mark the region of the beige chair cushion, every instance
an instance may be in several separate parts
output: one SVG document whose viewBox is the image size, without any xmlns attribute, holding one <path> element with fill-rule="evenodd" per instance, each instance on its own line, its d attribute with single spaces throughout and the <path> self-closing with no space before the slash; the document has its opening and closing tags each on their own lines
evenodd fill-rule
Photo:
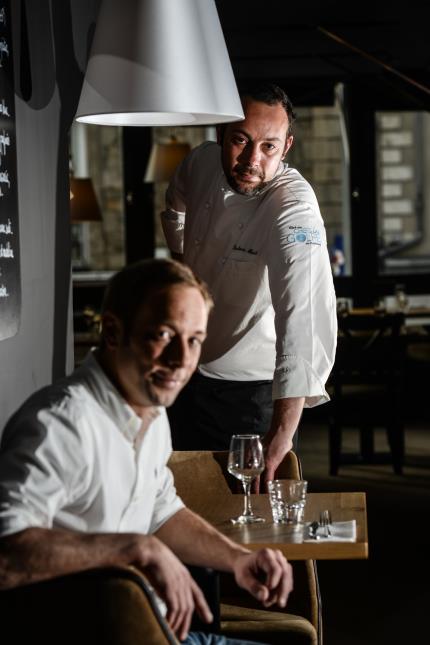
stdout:
<svg viewBox="0 0 430 645">
<path fill-rule="evenodd" d="M 262 609 L 252 609 L 245 607 L 225 604 L 221 604 L 221 630 L 224 635 L 236 638 L 257 639 L 276 645 L 280 643 L 289 645 L 298 644 L 317 645 L 317 633 L 313 625 L 307 620 L 300 616 L 279 611 L 273 611 Z"/>
</svg>

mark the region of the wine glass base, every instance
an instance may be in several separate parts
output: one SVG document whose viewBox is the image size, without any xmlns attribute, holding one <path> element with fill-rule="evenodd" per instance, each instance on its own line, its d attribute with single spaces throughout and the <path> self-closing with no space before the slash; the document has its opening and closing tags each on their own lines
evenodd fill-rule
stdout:
<svg viewBox="0 0 430 645">
<path fill-rule="evenodd" d="M 236 518 L 231 518 L 231 523 L 236 524 L 241 524 L 241 525 L 245 524 L 258 523 L 265 522 L 265 518 L 253 515 L 242 515 Z"/>
</svg>

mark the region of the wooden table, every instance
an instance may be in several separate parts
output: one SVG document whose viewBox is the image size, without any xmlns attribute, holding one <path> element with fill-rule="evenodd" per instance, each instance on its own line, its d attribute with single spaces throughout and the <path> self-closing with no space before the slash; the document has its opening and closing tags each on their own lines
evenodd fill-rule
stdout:
<svg viewBox="0 0 430 645">
<path fill-rule="evenodd" d="M 410 306 L 402 310 L 392 308 L 388 308 L 384 311 L 389 314 L 396 313 L 403 313 L 405 317 L 405 327 L 420 325 L 426 325 L 430 323 L 430 307 L 424 306 Z M 351 315 L 377 315 L 375 308 L 359 308 L 355 307 L 346 312 Z"/>
<path fill-rule="evenodd" d="M 254 513 L 265 518 L 267 522 L 242 526 L 232 524 L 229 519 L 240 514 L 243 507 L 243 495 L 221 495 L 205 501 L 204 507 L 195 510 L 225 535 L 253 550 L 265 547 L 279 548 L 289 560 L 293 560 L 316 559 L 314 560 L 363 559 L 368 558 L 368 546 L 365 492 L 337 492 L 335 493 L 308 493 L 305 514 L 305 521 L 318 519 L 320 510 L 330 509 L 333 521 L 345 521 L 355 519 L 357 524 L 357 542 L 326 542 L 322 540 L 302 543 L 301 536 L 297 537 L 288 525 L 273 523 L 269 503 L 268 495 L 251 495 Z"/>
</svg>

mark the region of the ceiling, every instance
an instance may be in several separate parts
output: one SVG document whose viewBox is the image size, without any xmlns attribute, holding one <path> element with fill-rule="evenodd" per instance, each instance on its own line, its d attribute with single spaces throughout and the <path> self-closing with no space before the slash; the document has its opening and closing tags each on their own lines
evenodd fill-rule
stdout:
<svg viewBox="0 0 430 645">
<path fill-rule="evenodd" d="M 428 28 L 430 16 L 430 1 L 424 0 L 398 3 L 381 0 L 357 2 L 304 0 L 294 5 L 280 0 L 216 0 L 217 8 L 238 85 L 264 80 L 280 83 L 293 98 L 296 104 L 316 104 L 331 100 L 333 87 L 336 82 L 357 83 L 369 91 L 369 100 L 394 106 L 430 109 L 430 40 Z"/>
</svg>

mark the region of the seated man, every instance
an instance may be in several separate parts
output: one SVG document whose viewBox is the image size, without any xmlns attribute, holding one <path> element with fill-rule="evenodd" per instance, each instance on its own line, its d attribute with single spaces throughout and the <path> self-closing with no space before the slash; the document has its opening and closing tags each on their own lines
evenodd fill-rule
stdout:
<svg viewBox="0 0 430 645">
<path fill-rule="evenodd" d="M 0 589 L 10 588 L 92 568 L 133 565 L 143 571 L 167 606 L 167 621 L 181 640 L 186 638 L 194 609 L 208 623 L 212 617 L 203 595 L 181 562 L 232 572 L 238 584 L 267 606 L 274 604 L 284 607 L 292 587 L 291 567 L 279 552 L 265 549 L 253 553 L 230 540 L 184 506 L 175 491 L 172 475 L 166 465 L 172 448 L 165 407 L 171 405 L 196 368 L 205 336 L 208 313 L 212 304 L 205 286 L 183 265 L 167 260 L 137 262 L 114 276 L 108 287 L 103 306 L 101 344 L 71 376 L 41 390 L 30 397 L 8 422 L 3 434 L 0 451 Z"/>
</svg>

